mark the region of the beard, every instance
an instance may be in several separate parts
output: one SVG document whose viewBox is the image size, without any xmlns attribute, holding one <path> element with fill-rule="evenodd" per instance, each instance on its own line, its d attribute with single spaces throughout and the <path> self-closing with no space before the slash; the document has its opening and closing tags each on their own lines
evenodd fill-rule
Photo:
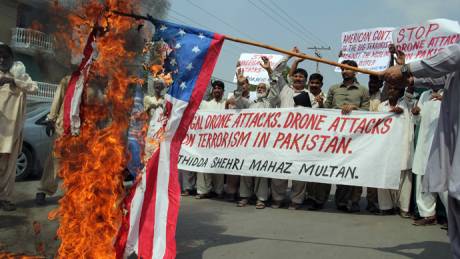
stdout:
<svg viewBox="0 0 460 259">
<path fill-rule="evenodd" d="M 263 98 L 267 96 L 267 93 L 256 93 L 256 98 L 259 99 Z"/>
</svg>

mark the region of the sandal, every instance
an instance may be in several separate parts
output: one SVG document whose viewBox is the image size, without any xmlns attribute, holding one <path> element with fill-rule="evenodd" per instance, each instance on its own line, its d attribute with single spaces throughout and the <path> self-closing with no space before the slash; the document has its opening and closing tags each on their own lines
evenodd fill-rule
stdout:
<svg viewBox="0 0 460 259">
<path fill-rule="evenodd" d="M 238 207 L 244 207 L 248 205 L 249 201 L 248 199 L 244 198 L 240 200 L 237 204 Z"/>
<path fill-rule="evenodd" d="M 264 209 L 265 207 L 265 203 L 263 201 L 259 200 L 257 200 L 256 204 L 255 208 L 256 206 L 256 209 Z"/>
<path fill-rule="evenodd" d="M 209 194 L 199 194 L 194 197 L 197 199 L 207 199 L 211 198 L 211 195 Z"/>
</svg>

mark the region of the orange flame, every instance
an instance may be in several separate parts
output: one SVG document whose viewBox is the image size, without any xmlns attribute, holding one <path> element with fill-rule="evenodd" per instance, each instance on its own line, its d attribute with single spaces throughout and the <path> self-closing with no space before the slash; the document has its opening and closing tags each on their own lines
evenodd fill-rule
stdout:
<svg viewBox="0 0 460 259">
<path fill-rule="evenodd" d="M 126 50 L 126 35 L 135 24 L 128 18 L 114 15 L 107 10 L 137 11 L 132 9 L 136 1 L 122 0 L 106 0 L 104 5 L 97 0 L 83 2 L 68 18 L 71 28 L 74 28 L 73 35 L 63 31 L 57 35 L 61 42 L 77 53 L 81 53 L 94 21 L 99 19 L 99 25 L 109 30 L 103 36 L 97 38 L 98 57 L 91 69 L 91 76 L 83 97 L 81 112 L 83 118 L 80 135 L 75 137 L 65 136 L 57 140 L 55 152 L 60 159 L 60 175 L 63 180 L 62 188 L 65 194 L 59 202 L 59 209 L 49 214 L 49 218 L 59 217 L 60 225 L 57 234 L 61 241 L 58 253 L 59 258 L 115 258 L 113 243 L 121 221 L 122 215 L 120 204 L 124 194 L 123 181 L 123 173 L 127 160 L 125 149 L 125 142 L 132 100 L 127 97 L 128 84 L 135 83 L 136 78 L 128 75 L 127 62 L 134 59 L 135 53 Z"/>
</svg>

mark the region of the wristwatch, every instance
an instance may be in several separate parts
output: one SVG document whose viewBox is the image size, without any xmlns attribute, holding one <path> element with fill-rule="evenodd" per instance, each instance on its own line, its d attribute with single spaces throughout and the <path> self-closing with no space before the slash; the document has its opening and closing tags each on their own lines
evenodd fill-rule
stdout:
<svg viewBox="0 0 460 259">
<path fill-rule="evenodd" d="M 405 64 L 401 66 L 401 73 L 403 77 L 404 78 L 406 79 L 410 77 L 411 75 L 410 69 L 408 65 L 406 64 Z"/>
</svg>

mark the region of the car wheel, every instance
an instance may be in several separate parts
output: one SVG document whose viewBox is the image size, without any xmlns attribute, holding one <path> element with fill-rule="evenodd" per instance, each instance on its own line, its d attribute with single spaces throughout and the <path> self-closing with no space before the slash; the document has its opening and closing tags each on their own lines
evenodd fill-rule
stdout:
<svg viewBox="0 0 460 259">
<path fill-rule="evenodd" d="M 24 180 L 28 178 L 32 171 L 33 159 L 31 151 L 25 146 L 23 146 L 21 151 L 18 156 L 16 164 L 16 181 L 19 181 Z"/>
</svg>

